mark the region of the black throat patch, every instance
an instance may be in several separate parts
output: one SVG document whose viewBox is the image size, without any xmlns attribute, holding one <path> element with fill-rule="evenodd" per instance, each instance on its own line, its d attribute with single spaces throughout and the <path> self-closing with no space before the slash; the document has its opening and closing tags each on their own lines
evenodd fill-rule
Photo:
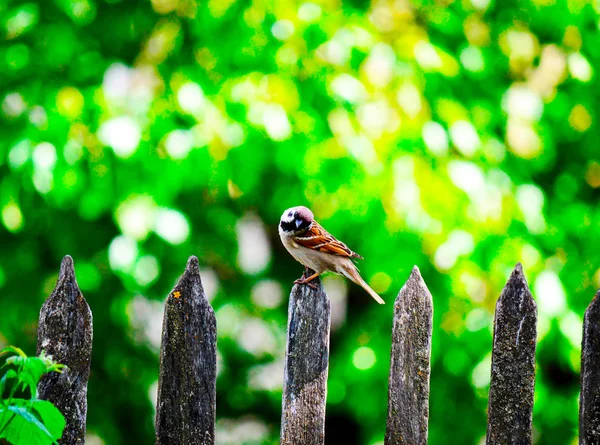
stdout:
<svg viewBox="0 0 600 445">
<path fill-rule="evenodd" d="M 296 220 L 292 220 L 294 221 L 287 222 L 283 221 L 280 223 L 280 227 L 281 227 L 283 231 L 298 234 L 300 234 L 304 232 L 309 228 L 310 224 L 308 221 L 302 221 L 299 227 L 296 226 Z"/>
</svg>

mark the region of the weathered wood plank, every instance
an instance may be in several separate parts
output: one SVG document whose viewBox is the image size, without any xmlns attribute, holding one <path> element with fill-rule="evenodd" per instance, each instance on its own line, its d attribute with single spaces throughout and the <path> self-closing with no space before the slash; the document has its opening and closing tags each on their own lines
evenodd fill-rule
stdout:
<svg viewBox="0 0 600 445">
<path fill-rule="evenodd" d="M 160 357 L 160 371 L 157 406 L 156 429 L 156 443 L 165 445 L 214 444 L 214 433 L 216 405 L 216 320 L 214 312 L 207 299 L 202 286 L 197 257 L 192 256 L 189 260 L 185 272 L 167 298 L 165 306 Z"/>
<path fill-rule="evenodd" d="M 398 294 L 394 306 L 394 313 L 388 395 L 388 413 L 385 440 L 386 445 L 410 444 L 415 445 L 427 444 L 428 430 L 430 366 L 433 309 L 432 297 L 420 274 L 419 268 L 415 265 L 409 278 Z"/>
<path fill-rule="evenodd" d="M 330 302 L 325 293 L 319 278 L 312 281 L 318 288 L 314 289 L 307 285 L 295 285 L 292 290 L 289 302 L 286 352 L 283 391 L 281 433 L 281 445 L 320 445 L 324 443 L 326 392 L 329 359 L 330 315 Z"/>
<path fill-rule="evenodd" d="M 92 348 L 92 313 L 78 286 L 75 275 L 73 260 L 70 256 L 65 256 L 62 261 L 57 283 L 54 290 L 42 306 L 39 319 L 37 351 L 38 355 L 43 352 L 59 363 L 66 365 L 62 373 L 50 373 L 42 377 L 38 386 L 39 398 L 53 403 L 65 417 L 66 425 L 60 444 L 84 444 L 86 429 L 87 401 L 87 387 L 90 371 Z"/>
<path fill-rule="evenodd" d="M 535 364 L 537 307 L 529 289 L 520 262 L 515 267 L 497 302 L 495 316 L 490 389 L 489 393 L 488 414 L 487 444 L 531 444 L 531 433 L 535 375 Z"/>
<path fill-rule="evenodd" d="M 584 316 L 581 365 L 581 386 L 579 420 L 579 444 L 584 445 L 595 445 L 600 444 L 600 292 L 599 290 L 588 307 Z"/>
</svg>

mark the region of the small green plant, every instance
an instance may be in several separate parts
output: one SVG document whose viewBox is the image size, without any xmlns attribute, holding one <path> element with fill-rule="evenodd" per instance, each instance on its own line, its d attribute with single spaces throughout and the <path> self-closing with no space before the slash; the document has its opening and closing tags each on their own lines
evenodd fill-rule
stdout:
<svg viewBox="0 0 600 445">
<path fill-rule="evenodd" d="M 0 379 L 0 444 L 8 443 L 13 445 L 50 444 L 56 444 L 62 435 L 66 423 L 64 417 L 56 407 L 50 402 L 38 399 L 37 386 L 40 379 L 44 374 L 51 372 L 61 372 L 64 366 L 56 363 L 42 353 L 39 357 L 29 357 L 20 349 L 12 345 L 0 351 L 0 354 L 12 354 L 1 368 L 5 372 Z"/>
</svg>

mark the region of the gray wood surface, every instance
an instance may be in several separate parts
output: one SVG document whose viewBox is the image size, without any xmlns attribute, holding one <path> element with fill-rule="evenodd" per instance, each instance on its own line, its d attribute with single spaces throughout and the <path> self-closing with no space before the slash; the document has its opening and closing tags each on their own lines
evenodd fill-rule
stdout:
<svg viewBox="0 0 600 445">
<path fill-rule="evenodd" d="M 53 403 L 65 417 L 66 425 L 60 444 L 84 444 L 86 429 L 87 401 L 87 387 L 90 371 L 92 348 L 92 313 L 78 286 L 75 275 L 73 260 L 70 256 L 65 256 L 62 261 L 57 283 L 54 290 L 42 306 L 39 319 L 37 351 L 38 355 L 43 351 L 57 362 L 67 366 L 62 373 L 50 373 L 42 377 L 38 386 L 39 398 Z"/>
<path fill-rule="evenodd" d="M 398 294 L 394 304 L 394 312 L 388 394 L 388 413 L 385 440 L 386 445 L 406 444 L 421 445 L 427 444 L 428 429 L 430 366 L 433 308 L 432 296 L 415 265 L 409 278 Z"/>
<path fill-rule="evenodd" d="M 324 443 L 326 391 L 329 357 L 330 315 L 330 303 L 318 278 L 312 281 L 318 288 L 314 289 L 307 285 L 295 285 L 292 290 L 289 301 L 287 339 L 283 391 L 281 434 L 281 445 L 319 445 Z"/>
<path fill-rule="evenodd" d="M 532 438 L 531 434 L 534 393 L 537 307 L 529 289 L 520 262 L 515 267 L 497 302 L 495 316 L 491 376 L 488 407 L 488 424 L 486 444 L 531 444 Z"/>
<path fill-rule="evenodd" d="M 581 366 L 581 383 L 579 425 L 579 444 L 584 445 L 595 445 L 600 444 L 600 290 L 595 296 L 586 311 L 584 319 L 583 332 Z"/>
<path fill-rule="evenodd" d="M 156 427 L 156 443 L 165 445 L 214 444 L 214 436 L 216 404 L 216 320 L 214 312 L 207 299 L 202 286 L 197 257 L 190 257 L 184 273 L 166 300 L 163 322 L 162 340 L 160 356 L 160 371 L 157 406 Z"/>
</svg>

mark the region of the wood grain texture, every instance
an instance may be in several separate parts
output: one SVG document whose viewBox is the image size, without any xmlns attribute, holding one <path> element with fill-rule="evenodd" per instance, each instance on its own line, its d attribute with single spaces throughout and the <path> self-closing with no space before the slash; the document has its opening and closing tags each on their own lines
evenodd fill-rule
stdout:
<svg viewBox="0 0 600 445">
<path fill-rule="evenodd" d="M 587 309 L 584 317 L 581 364 L 581 386 L 579 420 L 579 444 L 584 445 L 595 445 L 600 444 L 600 291 L 598 291 Z"/>
<path fill-rule="evenodd" d="M 326 393 L 329 357 L 330 315 L 330 303 L 318 278 L 312 281 L 318 287 L 314 289 L 307 285 L 295 285 L 292 290 L 289 301 L 287 339 L 283 391 L 281 433 L 281 445 L 320 445 L 324 443 Z"/>
<path fill-rule="evenodd" d="M 531 433 L 535 375 L 535 366 L 537 307 L 529 289 L 520 263 L 515 267 L 496 304 L 492 358 L 491 378 L 488 408 L 488 424 L 486 444 L 531 444 L 532 438 Z"/>
<path fill-rule="evenodd" d="M 92 348 L 92 314 L 88 305 L 80 291 L 76 280 L 73 261 L 70 256 L 65 256 L 62 261 L 57 283 L 54 290 L 42 306 L 39 319 L 37 351 L 38 356 L 42 351 L 57 362 L 67 366 L 62 373 L 51 373 L 42 377 L 38 386 L 39 399 L 50 401 L 59 409 L 66 419 L 66 425 L 60 444 L 84 444 L 86 429 L 87 401 L 87 387 L 90 371 Z"/>
<path fill-rule="evenodd" d="M 157 406 L 156 427 L 156 443 L 165 445 L 214 444 L 214 436 L 216 404 L 216 320 L 214 312 L 207 299 L 202 286 L 197 257 L 189 258 L 185 272 L 167 298 L 165 306 L 160 357 L 160 371 Z"/>
<path fill-rule="evenodd" d="M 421 445 L 427 444 L 428 430 L 430 367 L 433 310 L 432 296 L 415 265 L 409 278 L 398 294 L 394 306 L 394 313 L 388 395 L 388 413 L 385 440 L 385 445 L 398 445 L 402 444 Z"/>
</svg>

